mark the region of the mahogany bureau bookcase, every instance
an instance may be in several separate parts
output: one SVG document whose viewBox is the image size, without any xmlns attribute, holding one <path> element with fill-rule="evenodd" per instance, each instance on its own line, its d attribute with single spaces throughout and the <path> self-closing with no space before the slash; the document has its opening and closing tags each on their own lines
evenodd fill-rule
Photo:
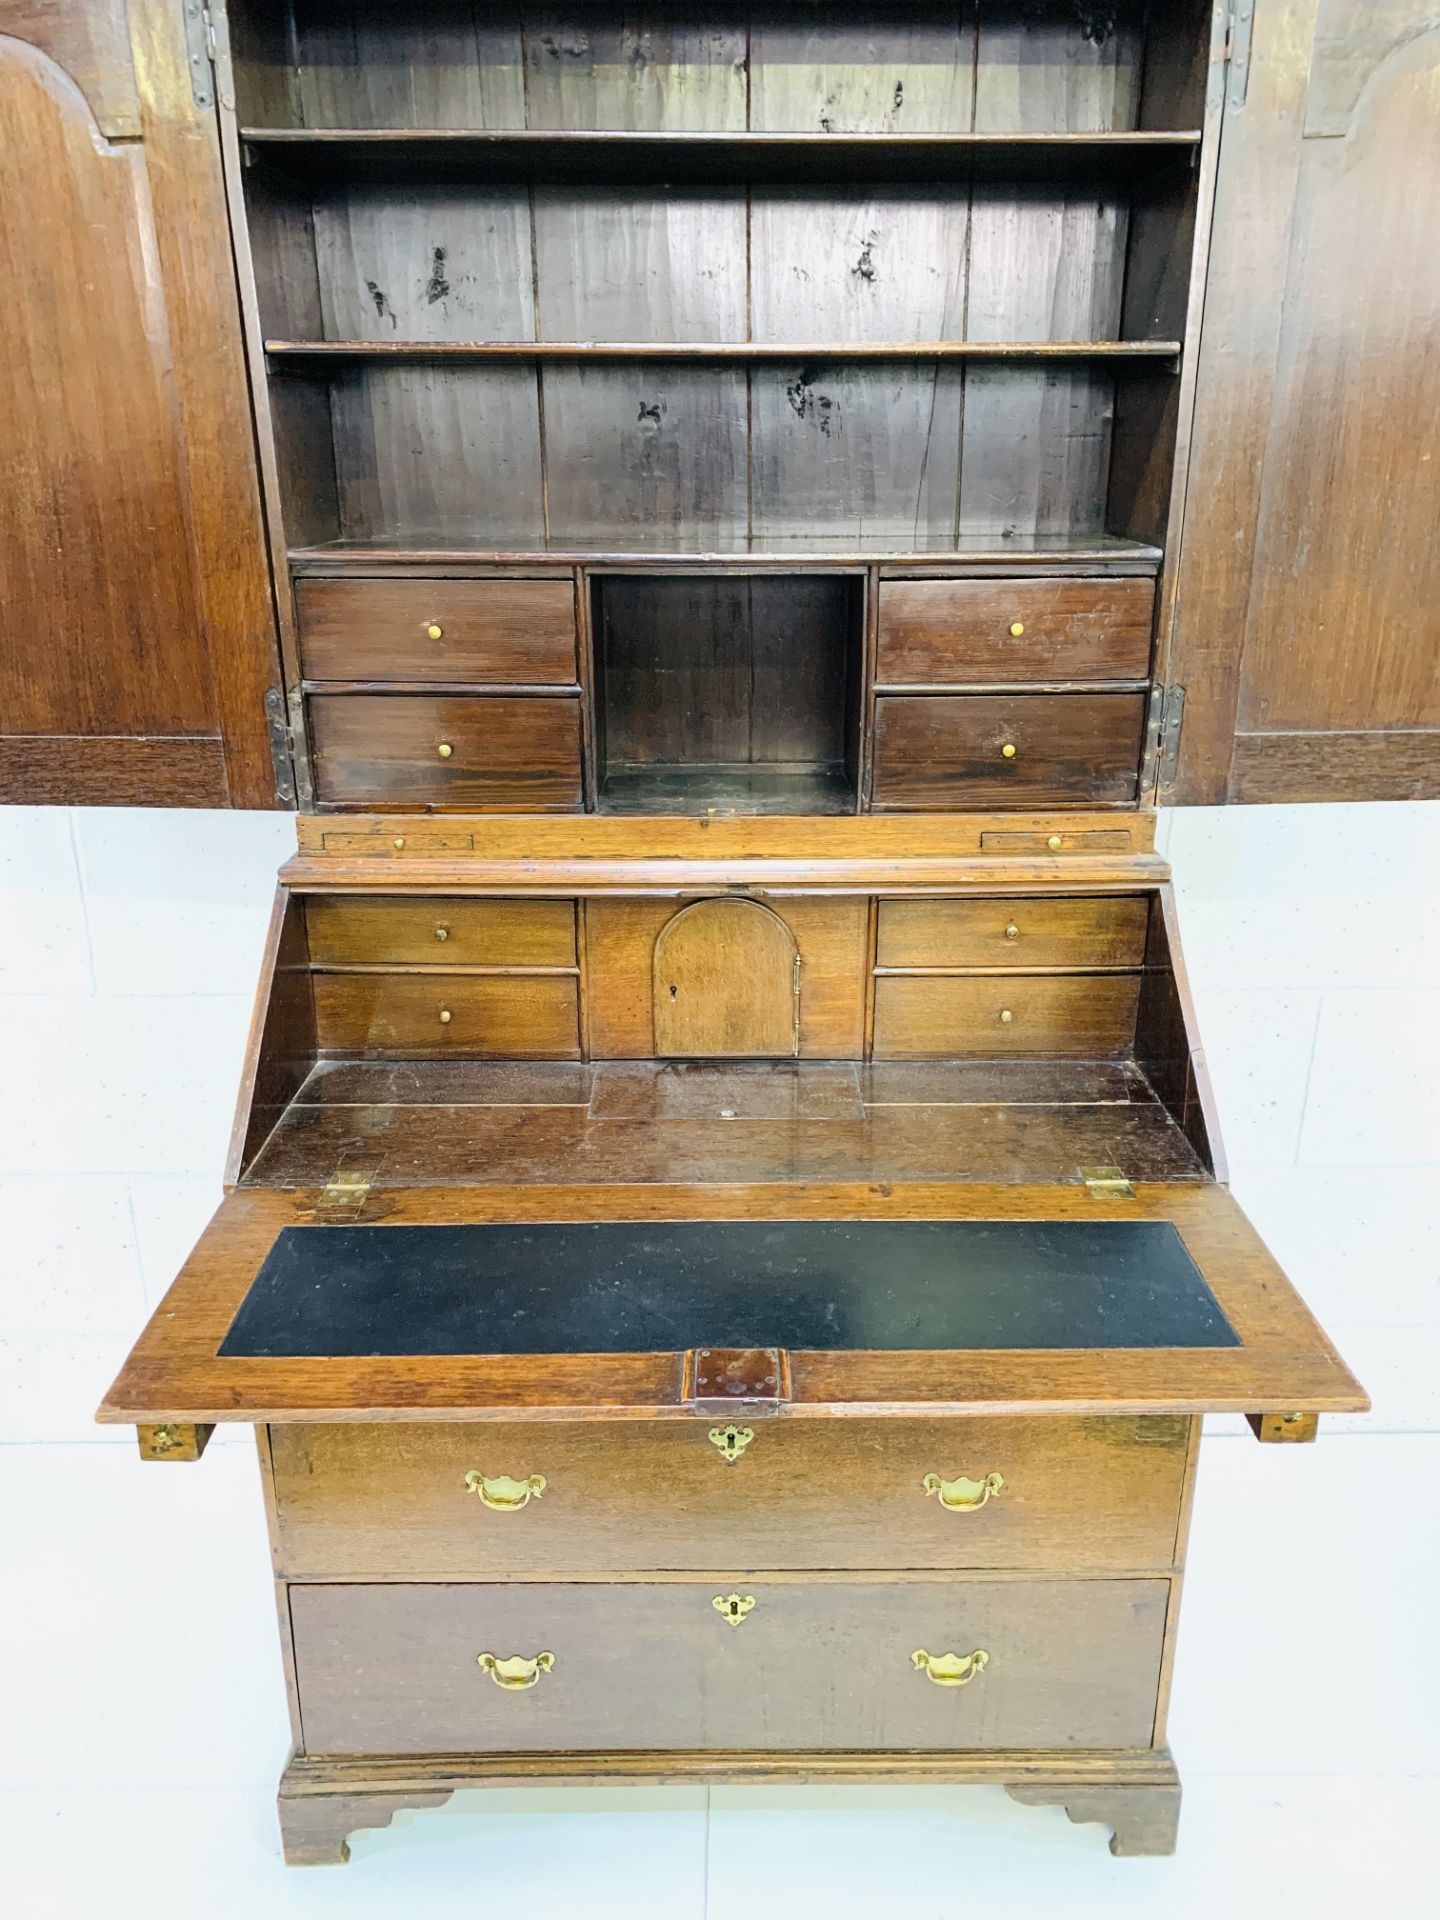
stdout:
<svg viewBox="0 0 1440 1920">
<path fill-rule="evenodd" d="M 0 798 L 296 807 L 299 850 L 281 871 L 221 1206 L 100 1407 L 155 1461 L 196 1461 L 219 1420 L 256 1428 L 295 1745 L 279 1794 L 287 1858 L 341 1861 L 349 1834 L 473 1784 L 631 1779 L 988 1781 L 1111 1828 L 1116 1853 L 1170 1851 L 1180 1799 L 1165 1723 L 1202 1415 L 1241 1412 L 1262 1442 L 1299 1442 L 1366 1397 L 1231 1198 L 1154 817 L 1158 801 L 1410 797 L 1437 792 L 1433 527 L 1440 476 L 1413 424 L 1435 408 L 1437 163 L 1426 144 L 1440 31 L 1416 3 L 1176 0 L 758 0 L 691 8 L 437 0 L 0 0 L 0 220 L 22 322 L 3 372 L 20 486 L 8 529 Z"/>
</svg>

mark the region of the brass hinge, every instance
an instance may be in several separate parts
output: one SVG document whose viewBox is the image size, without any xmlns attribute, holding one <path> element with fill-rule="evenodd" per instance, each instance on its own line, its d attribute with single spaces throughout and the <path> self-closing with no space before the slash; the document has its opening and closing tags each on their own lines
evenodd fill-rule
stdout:
<svg viewBox="0 0 1440 1920">
<path fill-rule="evenodd" d="M 794 1057 L 799 1057 L 801 1045 L 800 1003 L 801 981 L 801 958 L 797 952 L 793 964 L 792 1033 L 792 1053 Z"/>
<path fill-rule="evenodd" d="M 1157 686 L 1152 689 L 1147 711 L 1141 770 L 1140 790 L 1142 795 L 1173 785 L 1176 776 L 1185 694 L 1183 686 Z"/>
<path fill-rule="evenodd" d="M 1224 58 L 1228 74 L 1228 107 L 1241 108 L 1246 104 L 1254 24 L 1255 0 L 1231 0 L 1226 27 Z"/>
<path fill-rule="evenodd" d="M 341 1169 L 324 1187 L 317 1200 L 317 1209 L 332 1209 L 358 1207 L 364 1202 L 372 1186 L 373 1172 L 359 1169 Z"/>
<path fill-rule="evenodd" d="M 273 766 L 276 796 L 282 803 L 295 804 L 296 790 L 293 757 L 293 741 L 285 696 L 279 687 L 270 687 L 265 694 L 266 721 Z"/>
<path fill-rule="evenodd" d="M 1133 1198 L 1133 1186 L 1121 1167 L 1110 1165 L 1080 1166 L 1078 1172 L 1089 1193 L 1098 1198 Z"/>
<path fill-rule="evenodd" d="M 181 0 L 193 99 L 197 108 L 207 111 L 213 108 L 219 93 L 222 61 L 229 61 L 228 23 L 222 0 Z M 223 97 L 227 107 L 233 104 L 227 92 Z"/>
</svg>

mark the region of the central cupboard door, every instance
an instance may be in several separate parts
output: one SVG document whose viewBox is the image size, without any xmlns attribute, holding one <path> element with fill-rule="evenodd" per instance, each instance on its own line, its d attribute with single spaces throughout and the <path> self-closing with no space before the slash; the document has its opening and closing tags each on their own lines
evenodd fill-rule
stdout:
<svg viewBox="0 0 1440 1920">
<path fill-rule="evenodd" d="M 310 1754 L 683 1749 L 971 1749 L 1144 1747 L 1152 1738 L 1169 1583 L 1165 1580 L 994 1581 L 954 1579 L 863 1584 L 801 1583 L 726 1576 L 666 1584 L 290 1586 L 289 1595 L 305 1746 Z M 959 1684 L 941 1684 L 926 1668 L 934 1663 L 962 1677 Z"/>
<path fill-rule="evenodd" d="M 659 932 L 654 951 L 655 1053 L 660 1057 L 789 1057 L 798 1053 L 800 969 L 796 937 L 778 914 L 758 902 L 724 898 L 699 902 L 681 911 Z"/>
</svg>

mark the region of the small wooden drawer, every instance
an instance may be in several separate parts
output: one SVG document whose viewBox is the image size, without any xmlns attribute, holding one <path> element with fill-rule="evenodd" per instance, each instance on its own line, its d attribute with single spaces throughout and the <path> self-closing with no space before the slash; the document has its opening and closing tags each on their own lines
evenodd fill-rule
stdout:
<svg viewBox="0 0 1440 1920">
<path fill-rule="evenodd" d="M 1039 680 L 1094 681 L 1142 679 L 1149 671 L 1154 598 L 1154 581 L 1130 578 L 1096 580 L 1058 578 L 1019 581 L 959 580 L 885 581 L 879 589 L 877 679 L 882 686 Z"/>
<path fill-rule="evenodd" d="M 978 1418 L 710 1423 L 568 1422 L 275 1426 L 271 1438 L 280 1565 L 289 1577 L 503 1578 L 620 1571 L 698 1570 L 725 1563 L 785 1569 L 864 1568 L 1085 1570 L 1169 1568 L 1174 1552 L 1189 1432 L 1185 1419 L 1129 1416 L 1082 1419 Z"/>
<path fill-rule="evenodd" d="M 1140 976 L 1133 974 L 1012 978 L 892 974 L 876 977 L 873 1057 L 894 1058 L 959 1056 L 976 1058 L 1027 1057 L 1102 1059 L 1126 1053 L 1134 1045 Z"/>
<path fill-rule="evenodd" d="M 1107 969 L 1139 967 L 1143 959 L 1148 921 L 1148 902 L 1138 897 L 1042 899 L 1041 898 L 884 901 L 878 907 L 877 965 L 883 968 L 1004 968 Z"/>
<path fill-rule="evenodd" d="M 575 910 L 570 901 L 327 898 L 314 896 L 305 902 L 310 961 L 330 965 L 574 966 L 576 962 Z"/>
<path fill-rule="evenodd" d="M 306 679 L 325 681 L 386 680 L 456 683 L 573 684 L 577 675 L 574 590 L 569 578 L 557 581 L 434 581 L 405 579 L 307 580 L 297 583 L 296 598 L 302 669 Z"/>
<path fill-rule="evenodd" d="M 314 759 L 316 796 L 321 802 L 512 811 L 566 811 L 582 807 L 580 700 L 566 697 L 331 694 L 311 697 L 307 705 Z"/>
<path fill-rule="evenodd" d="M 288 1591 L 306 1752 L 332 1755 L 547 1751 L 1138 1748 L 1152 1743 L 1169 1586 L 1167 1579 L 1048 1581 L 966 1579 L 858 1582 L 788 1582 L 726 1573 L 670 1583 L 511 1585 L 292 1585 Z M 948 1657 L 958 1684 L 942 1684 L 926 1669 Z"/>
<path fill-rule="evenodd" d="M 574 975 L 486 976 L 321 972 L 313 975 L 317 1044 L 322 1051 L 515 1057 L 518 1059 L 579 1057 L 578 982 Z"/>
<path fill-rule="evenodd" d="M 1137 798 L 1146 697 L 1138 692 L 907 697 L 891 695 L 877 699 L 872 804 L 877 810 L 1061 805 L 1080 801 L 1121 804 Z"/>
</svg>

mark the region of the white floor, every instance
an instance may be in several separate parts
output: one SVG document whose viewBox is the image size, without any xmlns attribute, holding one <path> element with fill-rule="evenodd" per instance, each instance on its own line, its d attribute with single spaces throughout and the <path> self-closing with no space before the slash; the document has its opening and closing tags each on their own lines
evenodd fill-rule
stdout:
<svg viewBox="0 0 1440 1920">
<path fill-rule="evenodd" d="M 20 1920 L 183 1917 L 469 1915 L 732 1916 L 807 1904 L 834 1920 L 897 1910 L 908 1917 L 1153 1914 L 1390 1913 L 1425 1908 L 1440 1814 L 1440 1664 L 1435 1649 L 1440 1463 L 1440 807 L 1237 809 L 1167 819 L 1186 943 L 1238 1193 L 1376 1398 L 1372 1417 L 1324 1422 L 1317 1447 L 1260 1449 L 1234 1421 L 1217 1421 L 1202 1467 L 1171 1732 L 1187 1787 L 1177 1858 L 1114 1862 L 1101 1830 L 984 1790 L 619 1790 L 477 1795 L 357 1838 L 349 1868 L 288 1871 L 281 1866 L 271 1800 L 287 1744 L 254 1456 L 239 1434 L 219 1435 L 200 1467 L 141 1467 L 128 1435 L 98 1433 L 88 1412 L 213 1203 L 271 880 L 293 828 L 276 817 L 0 810 L 0 1719 L 0 1912 Z"/>
</svg>

